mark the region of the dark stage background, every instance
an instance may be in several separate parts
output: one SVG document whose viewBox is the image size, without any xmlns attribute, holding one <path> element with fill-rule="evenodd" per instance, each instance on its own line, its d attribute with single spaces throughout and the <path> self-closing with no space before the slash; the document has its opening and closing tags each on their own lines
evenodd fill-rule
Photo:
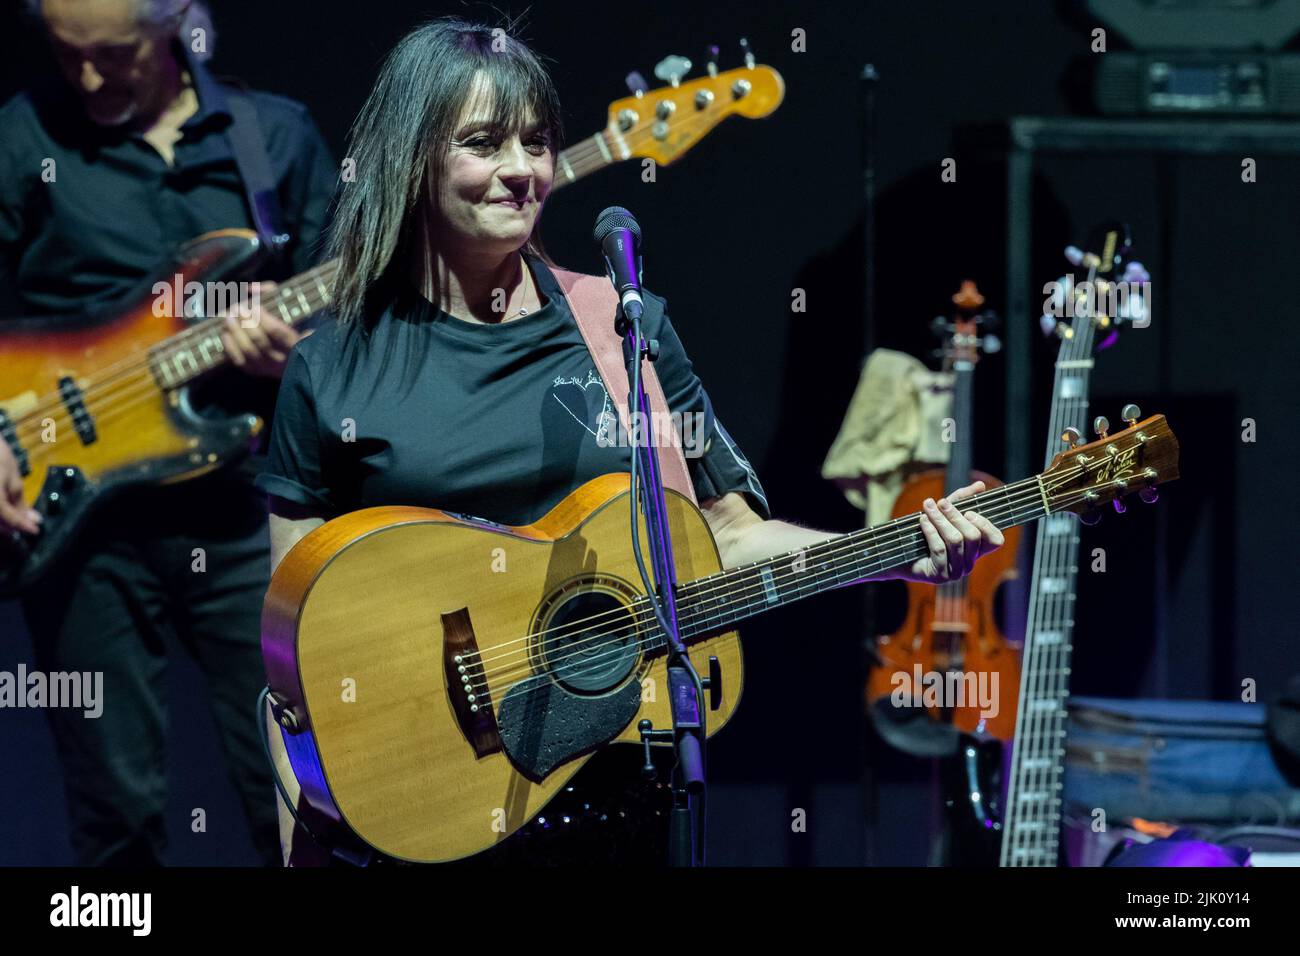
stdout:
<svg viewBox="0 0 1300 956">
<path fill-rule="evenodd" d="M 784 106 L 764 122 L 731 119 L 652 183 L 642 183 L 637 162 L 602 171 L 556 196 L 547 211 L 546 240 L 558 262 L 590 272 L 598 268 L 589 232 L 596 212 L 612 203 L 630 207 L 644 227 L 647 285 L 661 294 L 722 419 L 756 464 L 778 517 L 828 529 L 853 530 L 862 518 L 818 473 L 857 380 L 863 353 L 860 71 L 869 61 L 879 69 L 877 262 L 879 314 L 873 344 L 928 354 L 928 325 L 964 276 L 976 277 L 992 305 L 1005 312 L 1005 170 L 993 159 L 954 151 L 957 128 L 1019 115 L 1068 116 L 1075 108 L 1061 84 L 1069 62 L 1088 55 L 1087 36 L 1041 0 L 827 4 L 659 1 L 649 5 L 535 2 L 521 33 L 553 62 L 571 142 L 603 127 L 607 102 L 625 95 L 623 75 L 679 52 L 702 68 L 706 43 L 722 45 L 721 70 L 740 65 L 737 37 L 748 36 L 760 61 L 781 70 L 788 88 Z M 1073 693 L 1239 700 L 1242 679 L 1253 678 L 1267 701 L 1294 672 L 1295 522 L 1282 476 L 1296 471 L 1293 384 L 1297 357 L 1291 303 L 1300 162 L 1261 157 L 1258 183 L 1242 184 L 1239 156 L 1191 159 L 1050 159 L 1035 182 L 1034 289 L 1062 273 L 1061 249 L 1101 218 L 1125 217 L 1156 283 L 1154 327 L 1133 331 L 1097 365 L 1092 408 L 1117 423 L 1124 401 L 1169 414 L 1181 441 L 1183 480 L 1165 490 L 1157 510 L 1139 506 L 1084 533 L 1084 550 L 1107 548 L 1108 573 L 1081 575 Z M 762 618 L 745 629 L 748 664 L 744 707 L 711 746 L 711 860 L 728 864 L 922 864 L 936 821 L 929 763 L 892 752 L 878 742 L 862 718 L 863 632 L 860 594 L 846 591 Z M 215 0 L 216 70 L 307 103 L 338 158 L 382 56 L 408 28 L 427 15 L 466 13 L 500 22 L 486 5 L 285 0 L 262 4 Z M 171 676 L 173 862 L 246 863 L 251 857 L 233 792 L 225 781 L 197 669 L 177 653 Z M 60 778 L 42 715 L 21 709 L 0 716 L 0 865 L 69 863 Z M 1003 358 L 993 355 L 978 370 L 976 464 L 996 474 L 1004 469 Z M 0 47 L 5 99 L 46 62 L 42 44 L 9 12 Z M 1035 344 L 1035 415 L 1030 461 L 1040 461 L 1055 348 Z M 0 605 L 0 669 L 30 659 L 30 644 L 12 607 Z M 890 629 L 897 588 L 880 586 L 881 629 Z M 189 833 L 190 810 L 208 809 L 208 833 Z M 1257 443 L 1239 440 L 1244 416 L 1258 422 Z M 791 833 L 792 809 L 808 811 L 807 833 Z M 790 314 L 795 287 L 807 290 L 808 312 Z M 958 159 L 957 182 L 939 179 L 944 157 Z M 791 30 L 806 30 L 808 52 L 791 51 Z M 1165 536 L 1167 570 L 1157 575 L 1157 536 Z M 496 9 L 519 14 L 525 6 L 502 1 Z"/>
</svg>

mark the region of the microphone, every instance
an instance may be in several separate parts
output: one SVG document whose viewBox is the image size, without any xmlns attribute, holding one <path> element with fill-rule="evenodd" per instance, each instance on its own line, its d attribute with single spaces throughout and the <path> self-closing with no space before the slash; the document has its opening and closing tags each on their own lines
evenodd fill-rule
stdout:
<svg viewBox="0 0 1300 956">
<path fill-rule="evenodd" d="M 635 219 L 629 211 L 621 207 L 614 206 L 603 210 L 597 217 L 594 233 L 595 240 L 600 246 L 605 260 L 607 273 L 620 297 L 623 313 L 629 320 L 639 320 L 644 308 L 640 284 L 639 251 L 641 232 Z"/>
</svg>

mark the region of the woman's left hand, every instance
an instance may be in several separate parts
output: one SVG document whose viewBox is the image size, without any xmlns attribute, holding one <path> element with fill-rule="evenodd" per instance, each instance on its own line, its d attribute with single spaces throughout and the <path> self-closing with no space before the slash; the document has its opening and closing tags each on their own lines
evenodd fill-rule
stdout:
<svg viewBox="0 0 1300 956">
<path fill-rule="evenodd" d="M 961 511 L 955 503 L 986 490 L 981 480 L 951 493 L 937 502 L 929 497 L 925 500 L 919 522 L 929 550 L 927 556 L 916 561 L 899 575 L 903 579 L 926 583 L 940 584 L 959 579 L 970 573 L 978 558 L 1002 546 L 1004 539 L 1002 532 L 983 516 L 973 511 Z"/>
</svg>

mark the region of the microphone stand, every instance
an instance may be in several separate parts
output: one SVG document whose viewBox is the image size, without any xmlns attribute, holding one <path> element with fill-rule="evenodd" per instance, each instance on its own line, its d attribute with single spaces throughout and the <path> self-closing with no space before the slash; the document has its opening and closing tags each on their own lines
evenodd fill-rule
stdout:
<svg viewBox="0 0 1300 956">
<path fill-rule="evenodd" d="M 703 685 L 680 638 L 676 600 L 676 580 L 663 483 L 659 467 L 649 403 L 642 380 L 642 360 L 655 361 L 659 343 L 642 339 L 640 308 L 629 318 L 620 303 L 615 319 L 616 332 L 624 338 L 623 351 L 629 379 L 629 423 L 634 437 L 631 473 L 631 530 L 633 550 L 646 592 L 667 645 L 668 690 L 673 730 L 656 730 L 647 718 L 638 725 L 645 752 L 644 776 L 652 777 L 655 773 L 650 750 L 652 742 L 672 741 L 677 756 L 671 779 L 673 802 L 670 820 L 669 864 L 675 866 L 702 866 L 704 862 L 705 746 L 705 714 Z M 644 513 L 654 574 L 653 583 L 643 561 L 638 526 L 640 513 Z"/>
</svg>

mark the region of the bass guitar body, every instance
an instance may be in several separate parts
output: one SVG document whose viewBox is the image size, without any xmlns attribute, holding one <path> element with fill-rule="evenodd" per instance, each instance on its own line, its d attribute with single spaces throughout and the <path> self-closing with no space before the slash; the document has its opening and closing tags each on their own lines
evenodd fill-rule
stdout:
<svg viewBox="0 0 1300 956">
<path fill-rule="evenodd" d="M 161 300 L 151 287 L 101 319 L 17 320 L 0 325 L 0 351 L 6 369 L 0 387 L 0 434 L 10 445 L 22 474 L 24 503 L 43 513 L 42 533 L 34 539 L 16 534 L 0 540 L 0 594 L 14 594 L 45 573 L 94 507 L 120 489 L 137 484 L 159 484 L 189 479 L 212 469 L 242 451 L 262 427 L 255 415 L 212 420 L 198 415 L 189 406 L 187 389 L 169 383 L 184 383 L 215 362 L 221 347 L 219 336 L 187 337 L 190 320 L 178 309 L 154 307 Z M 232 230 L 205 235 L 181 247 L 173 261 L 158 271 L 157 280 L 173 289 L 197 282 L 201 288 L 244 269 L 258 254 L 258 239 L 247 231 Z"/>
<path fill-rule="evenodd" d="M 629 476 L 617 473 L 590 480 L 530 527 L 508 527 L 458 514 L 414 507 L 374 507 L 337 518 L 307 535 L 289 552 L 273 576 L 263 616 L 263 650 L 286 747 L 307 802 L 377 851 L 401 861 L 438 862 L 469 856 L 503 840 L 535 816 L 597 749 L 609 742 L 640 742 L 639 721 L 649 719 L 657 729 L 671 728 L 665 657 L 630 545 Z M 687 499 L 669 490 L 667 504 L 679 586 L 720 571 L 720 557 L 704 517 Z M 692 659 L 702 672 L 709 657 L 718 657 L 726 687 L 710 686 L 709 734 L 730 720 L 741 691 L 742 661 L 735 630 L 693 640 Z"/>
</svg>

